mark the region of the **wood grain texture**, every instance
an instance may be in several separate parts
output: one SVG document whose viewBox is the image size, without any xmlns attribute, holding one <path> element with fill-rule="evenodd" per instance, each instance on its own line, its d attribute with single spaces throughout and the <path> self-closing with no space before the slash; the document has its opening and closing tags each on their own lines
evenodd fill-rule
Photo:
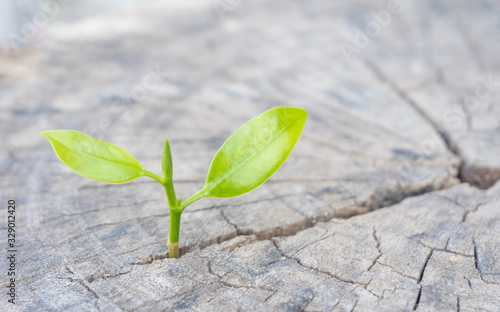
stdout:
<svg viewBox="0 0 500 312">
<path fill-rule="evenodd" d="M 499 304 L 499 185 L 493 186 L 500 177 L 498 95 L 494 90 L 477 110 L 467 112 L 462 104 L 451 121 L 446 113 L 474 91 L 481 78 L 498 73 L 497 27 L 493 27 L 500 3 L 492 1 L 410 1 L 349 63 L 339 47 L 342 42 L 353 43 L 358 28 L 362 29 L 375 18 L 371 13 L 387 9 L 386 1 L 292 1 L 243 1 L 220 19 L 210 3 L 183 5 L 154 1 L 132 11 L 117 12 L 64 24 L 52 23 L 25 49 L 0 59 L 1 200 L 15 199 L 19 207 L 19 311 L 151 311 L 178 310 L 323 311 L 478 310 L 497 311 Z M 168 206 L 162 187 L 147 177 L 118 186 L 84 179 L 63 166 L 38 132 L 51 129 L 76 129 L 125 148 L 147 169 L 160 174 L 164 138 L 168 135 L 172 152 L 177 196 L 187 198 L 202 187 L 212 158 L 227 137 L 243 123 L 270 108 L 281 105 L 304 107 L 310 113 L 302 137 L 284 166 L 264 185 L 241 197 L 229 199 L 203 199 L 188 207 L 182 217 L 180 241 L 182 257 L 178 260 L 167 260 Z M 0 311 L 10 311 L 5 299 L 0 300 Z M 5 280 L 0 278 L 0 289 L 6 289 Z M 468 182 L 485 190 L 459 183 Z"/>
</svg>

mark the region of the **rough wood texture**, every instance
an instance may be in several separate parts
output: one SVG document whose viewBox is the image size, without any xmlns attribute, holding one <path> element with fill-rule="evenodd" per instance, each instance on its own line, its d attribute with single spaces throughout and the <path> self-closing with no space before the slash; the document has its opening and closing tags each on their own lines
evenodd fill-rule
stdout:
<svg viewBox="0 0 500 312">
<path fill-rule="evenodd" d="M 360 310 L 498 310 L 500 293 L 499 185 L 485 191 L 460 183 L 460 179 L 486 189 L 500 179 L 498 140 L 500 113 L 497 93 L 489 93 L 488 105 L 458 116 L 450 127 L 447 112 L 461 96 L 475 93 L 477 74 L 486 77 L 498 67 L 498 53 L 490 50 L 499 31 L 492 26 L 500 5 L 492 1 L 411 1 L 348 63 L 338 44 L 354 41 L 356 27 L 363 29 L 373 18 L 370 12 L 388 8 L 384 1 L 243 1 L 220 19 L 209 3 L 170 4 L 159 0 L 136 10 L 48 26 L 31 46 L 13 55 L 3 55 L 0 68 L 1 174 L 2 201 L 13 198 L 18 202 L 19 260 L 18 309 L 30 311 L 213 310 L 287 311 Z M 188 197 L 202 186 L 212 157 L 226 138 L 245 121 L 278 104 L 300 106 L 309 110 L 309 121 L 293 154 L 280 171 L 260 188 L 242 197 L 231 199 L 204 199 L 186 209 L 181 222 L 181 260 L 166 260 L 169 217 L 165 195 L 160 185 L 146 178 L 122 185 L 108 185 L 81 178 L 59 163 L 47 143 L 37 132 L 49 129 L 76 129 L 126 148 L 149 170 L 159 172 L 164 136 L 168 134 L 174 158 L 174 178 L 179 197 Z M 12 308 L 2 299 L 0 311 Z M 0 289 L 7 287 L 3 278 Z"/>
<path fill-rule="evenodd" d="M 149 264 L 131 264 L 112 271 L 95 272 L 96 261 L 102 261 L 104 251 L 98 256 L 76 263 L 63 263 L 58 267 L 46 270 L 19 284 L 23 292 L 33 294 L 21 302 L 26 310 L 147 311 L 177 310 L 212 311 L 254 310 L 263 311 L 348 311 L 354 309 L 365 311 L 382 310 L 386 311 L 419 310 L 447 311 L 452 310 L 468 311 L 481 310 L 496 311 L 500 303 L 500 238 L 499 184 L 487 194 L 464 184 L 450 189 L 414 197 L 395 206 L 346 220 L 336 219 L 301 232 L 293 236 L 260 241 L 254 236 L 243 236 L 187 254 L 179 260 L 166 259 L 156 260 Z"/>
<path fill-rule="evenodd" d="M 453 151 L 462 158 L 461 179 L 483 189 L 490 187 L 500 179 L 500 116 L 500 77 L 498 52 L 500 48 L 500 32 L 497 26 L 500 7 L 496 1 L 481 1 L 473 4 L 466 1 L 426 1 L 423 3 L 409 0 L 403 12 L 405 19 L 395 27 L 391 24 L 373 42 L 373 48 L 367 58 L 376 73 L 418 109 L 441 134 Z M 405 11 L 412 14 L 404 15 Z"/>
</svg>

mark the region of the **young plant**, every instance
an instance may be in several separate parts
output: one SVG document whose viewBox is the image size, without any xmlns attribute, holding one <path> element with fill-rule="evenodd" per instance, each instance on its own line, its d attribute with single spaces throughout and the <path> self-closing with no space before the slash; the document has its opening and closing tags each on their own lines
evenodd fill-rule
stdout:
<svg viewBox="0 0 500 312">
<path fill-rule="evenodd" d="M 78 174 L 87 178 L 109 183 L 124 183 L 143 176 L 150 177 L 164 186 L 167 197 L 170 211 L 170 231 L 167 245 L 170 258 L 178 258 L 179 235 L 181 214 L 187 206 L 204 197 L 228 198 L 241 195 L 254 189 L 266 181 L 273 173 L 277 171 L 287 158 L 301 135 L 308 114 L 303 108 L 287 107 L 276 107 L 247 122 L 228 138 L 213 158 L 205 184 L 202 189 L 184 201 L 177 199 L 172 178 L 173 168 L 169 142 L 167 137 L 165 144 L 162 160 L 162 169 L 163 173 L 161 177 L 154 173 L 145 169 L 130 153 L 120 147 L 97 139 L 78 131 L 68 130 L 42 131 L 40 134 L 48 139 L 59 159 Z"/>
</svg>

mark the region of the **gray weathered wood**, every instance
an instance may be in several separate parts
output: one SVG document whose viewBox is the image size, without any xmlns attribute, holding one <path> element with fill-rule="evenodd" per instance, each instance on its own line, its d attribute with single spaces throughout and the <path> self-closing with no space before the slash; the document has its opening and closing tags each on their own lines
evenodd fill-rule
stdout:
<svg viewBox="0 0 500 312">
<path fill-rule="evenodd" d="M 492 91 L 488 105 L 470 114 L 459 115 L 458 126 L 450 126 L 444 114 L 462 97 L 474 93 L 479 76 L 496 72 L 498 57 L 486 43 L 498 30 L 486 31 L 499 7 L 498 2 L 434 1 L 411 2 L 349 63 L 338 46 L 342 42 L 352 42 L 356 30 L 374 19 L 369 13 L 387 8 L 383 1 L 310 1 L 306 4 L 295 1 L 244 1 L 220 20 L 210 3 L 175 4 L 157 0 L 132 11 L 108 14 L 65 24 L 52 23 L 25 49 L 0 59 L 0 122 L 2 148 L 0 183 L 4 203 L 11 198 L 18 202 L 19 310 L 35 311 L 208 310 L 389 310 L 452 310 L 497 309 L 499 296 L 498 185 L 485 192 L 460 183 L 460 179 L 486 189 L 500 179 L 498 159 L 498 94 Z M 235 199 L 203 199 L 186 209 L 181 220 L 181 260 L 166 260 L 169 216 L 163 187 L 147 178 L 120 185 L 108 185 L 82 178 L 63 166 L 38 132 L 50 129 L 76 129 L 126 148 L 148 169 L 159 173 L 164 138 L 168 134 L 174 158 L 174 179 L 178 197 L 187 197 L 202 187 L 212 157 L 227 137 L 244 122 L 267 109 L 279 105 L 303 106 L 310 112 L 303 136 L 289 159 L 276 175 L 255 191 Z M 160 83 L 143 94 L 135 93 L 155 70 Z M 3 300 L 0 304 L 1 311 L 12 308 Z M 6 289 L 5 280 L 0 278 L 0 289 Z"/>
<path fill-rule="evenodd" d="M 58 268 L 51 268 L 19 284 L 21 292 L 35 294 L 22 300 L 24 309 L 111 311 L 212 310 L 307 311 L 350 310 L 354 308 L 365 311 L 373 310 L 396 311 L 417 309 L 424 311 L 481 310 L 496 311 L 500 303 L 499 257 L 500 183 L 487 194 L 464 184 L 450 189 L 414 197 L 395 206 L 346 220 L 335 219 L 289 237 L 259 240 L 254 236 L 243 236 L 187 254 L 180 259 L 160 259 L 148 264 L 132 264 L 115 271 L 95 272 L 94 260 L 63 264 Z"/>
<path fill-rule="evenodd" d="M 419 2 L 409 1 L 404 7 L 401 17 L 405 20 L 397 20 L 389 25 L 365 52 L 372 69 L 383 79 L 412 103 L 434 126 L 448 142 L 451 149 L 462 158 L 461 174 L 462 180 L 482 188 L 488 188 L 500 179 L 500 142 L 499 138 L 500 120 L 499 115 L 500 85 L 499 58 L 497 52 L 500 48 L 499 32 L 497 26 L 500 9 L 496 1 L 481 1 L 473 5 L 465 1 L 429 1 Z"/>
</svg>

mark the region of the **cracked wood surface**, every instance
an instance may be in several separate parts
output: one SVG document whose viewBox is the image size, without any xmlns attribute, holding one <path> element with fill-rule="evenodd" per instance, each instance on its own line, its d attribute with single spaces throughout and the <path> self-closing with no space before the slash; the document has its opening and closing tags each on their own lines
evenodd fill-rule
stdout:
<svg viewBox="0 0 500 312">
<path fill-rule="evenodd" d="M 492 310 L 498 305 L 498 218 L 493 199 L 498 186 L 487 193 L 462 185 L 438 193 L 459 183 L 459 178 L 486 189 L 498 179 L 496 140 L 500 113 L 492 91 L 487 109 L 464 115 L 463 128 L 447 127 L 445 117 L 451 100 L 474 91 L 476 74 L 485 75 L 495 68 L 495 53 L 481 52 L 482 64 L 477 65 L 477 55 L 456 48 L 456 41 L 424 37 L 423 21 L 446 36 L 463 31 L 454 24 L 454 16 L 473 19 L 489 5 L 498 10 L 498 2 L 480 1 L 472 8 L 463 1 L 426 1 L 410 4 L 349 64 L 337 45 L 371 20 L 370 11 L 384 9 L 387 3 L 379 1 L 333 2 L 314 0 L 305 5 L 299 1 L 273 2 L 245 1 L 220 21 L 208 2 L 187 7 L 156 1 L 136 10 L 48 26 L 31 47 L 0 60 L 0 94 L 2 145 L 0 182 L 3 199 L 15 198 L 19 206 L 20 310 L 192 310 L 373 310 L 429 309 Z M 174 180 L 179 197 L 187 197 L 202 187 L 211 159 L 222 143 L 243 122 L 278 104 L 305 107 L 310 114 L 304 133 L 289 160 L 277 174 L 255 191 L 235 199 L 204 199 L 185 209 L 181 226 L 181 261 L 166 260 L 169 216 L 163 187 L 146 178 L 119 185 L 108 185 L 79 177 L 59 163 L 39 130 L 74 128 L 126 148 L 148 169 L 159 173 L 163 138 L 168 134 L 174 158 Z M 132 91 L 150 76 L 161 82 L 142 98 L 132 98 Z M 479 26 L 462 34 L 480 42 L 485 35 Z M 432 192 L 386 209 L 410 196 Z M 424 59 L 426 48 L 437 52 Z M 438 15 L 439 4 L 447 14 Z M 336 219 L 366 214 L 346 220 Z"/>
<path fill-rule="evenodd" d="M 447 189 L 410 198 L 397 205 L 348 219 L 335 219 L 325 223 L 320 223 L 293 236 L 259 240 L 256 236 L 242 236 L 186 254 L 180 259 L 157 259 L 146 265 L 130 264 L 112 271 L 94 273 L 99 256 L 73 263 L 69 261 L 20 283 L 19 292 L 34 294 L 21 300 L 25 310 L 148 311 L 232 311 L 241 310 L 264 311 L 374 311 L 402 311 L 415 309 L 419 311 L 497 311 L 500 304 L 500 200 L 499 183 L 487 192 L 463 184 Z"/>
<path fill-rule="evenodd" d="M 371 53 L 366 55 L 373 70 L 395 90 L 414 105 L 434 126 L 439 131 L 450 147 L 462 159 L 460 179 L 483 189 L 490 187 L 500 179 L 500 112 L 500 58 L 498 54 L 500 47 L 500 31 L 498 27 L 498 17 L 500 13 L 500 7 L 497 1 L 480 1 L 473 4 L 466 1 L 409 1 L 404 10 L 412 13 L 405 16 L 405 20 L 398 23 L 398 27 L 387 26 L 369 49 Z M 401 70 L 403 64 L 409 64 L 406 69 L 412 71 L 410 76 L 406 70 Z M 369 7 L 375 10 L 376 5 L 374 1 Z M 419 23 L 426 26 L 415 27 Z"/>
</svg>

